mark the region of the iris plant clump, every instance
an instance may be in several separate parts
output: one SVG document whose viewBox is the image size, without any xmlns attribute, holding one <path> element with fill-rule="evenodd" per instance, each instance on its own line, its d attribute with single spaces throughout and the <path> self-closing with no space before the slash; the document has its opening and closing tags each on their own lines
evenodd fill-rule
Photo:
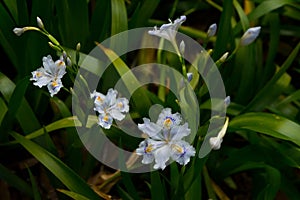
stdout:
<svg viewBox="0 0 300 200">
<path fill-rule="evenodd" d="M 165 169 L 168 162 L 175 161 L 181 165 L 185 165 L 189 163 L 191 157 L 195 156 L 196 152 L 195 148 L 184 139 L 192 133 L 188 123 L 184 121 L 180 113 L 172 113 L 171 108 L 165 108 L 160 113 L 156 122 L 152 122 L 149 118 L 143 118 L 143 123 L 138 125 L 138 129 L 142 131 L 146 138 L 141 142 L 136 150 L 136 154 L 143 157 L 142 164 L 149 164 L 154 162 L 153 169 Z M 32 78 L 29 79 L 36 82 L 32 83 L 39 87 L 47 86 L 50 96 L 52 97 L 59 92 L 63 85 L 61 80 L 66 73 L 66 66 L 65 62 L 68 62 L 69 57 L 65 53 L 63 48 L 55 38 L 47 32 L 41 19 L 37 16 L 37 21 L 38 27 L 26 27 L 13 29 L 14 33 L 19 36 L 26 31 L 31 30 L 39 31 L 45 35 L 50 39 L 50 46 L 57 50 L 60 50 L 64 52 L 60 59 L 54 62 L 51 56 L 43 57 L 43 66 L 32 72 Z M 105 129 L 110 129 L 114 119 L 120 121 L 124 119 L 129 110 L 129 103 L 128 99 L 121 97 L 117 97 L 119 92 L 111 88 L 106 95 L 96 91 L 94 91 L 90 94 L 90 98 L 94 100 L 94 109 L 98 114 L 98 124 Z M 185 51 L 185 42 L 181 41 L 179 47 L 176 41 L 176 34 L 182 23 L 186 20 L 186 16 L 182 16 L 173 22 L 169 19 L 170 23 L 164 24 L 159 28 L 155 26 L 153 30 L 148 31 L 149 34 L 165 39 L 171 42 L 179 57 L 182 67 L 182 72 L 189 83 L 193 77 L 193 73 L 187 73 L 185 63 L 182 57 Z M 222 141 L 227 129 L 229 121 L 227 116 L 225 122 L 218 135 L 209 139 L 209 143 L 212 149 L 216 150 L 220 149 Z M 260 31 L 260 27 L 255 27 L 247 30 L 240 40 L 240 46 L 246 46 L 253 42 L 257 37 Z M 212 24 L 207 31 L 207 38 L 213 37 L 216 33 L 217 29 L 217 24 Z M 227 51 L 216 64 L 225 62 L 229 53 Z M 224 102 L 226 108 L 229 104 L 231 100 L 228 96 Z"/>
</svg>

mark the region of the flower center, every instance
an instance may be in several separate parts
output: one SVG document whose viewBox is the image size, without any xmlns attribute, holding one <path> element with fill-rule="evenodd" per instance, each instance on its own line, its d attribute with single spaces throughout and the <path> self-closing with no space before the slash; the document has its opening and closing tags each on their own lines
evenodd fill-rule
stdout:
<svg viewBox="0 0 300 200">
<path fill-rule="evenodd" d="M 166 119 L 165 119 L 163 124 L 164 126 L 165 127 L 169 129 L 172 124 L 173 124 L 174 121 L 175 120 L 170 117 L 166 117 Z"/>
<path fill-rule="evenodd" d="M 184 153 L 184 150 L 181 146 L 174 144 L 172 146 L 174 150 L 178 152 L 180 154 Z"/>
<path fill-rule="evenodd" d="M 63 61 L 59 61 L 57 66 L 61 66 L 65 64 L 64 63 Z"/>
<path fill-rule="evenodd" d="M 109 118 L 106 114 L 103 118 L 103 121 L 108 122 Z"/>
<path fill-rule="evenodd" d="M 116 105 L 120 108 L 124 107 L 123 106 L 123 103 L 121 102 L 120 102 Z"/>
<path fill-rule="evenodd" d="M 57 87 L 58 85 L 59 84 L 55 81 L 53 81 L 52 84 L 53 87 Z"/>
<path fill-rule="evenodd" d="M 37 72 L 36 75 L 36 77 L 41 77 L 42 75 L 42 73 L 41 72 Z"/>
<path fill-rule="evenodd" d="M 150 145 L 146 147 L 145 150 L 146 153 L 151 153 L 151 152 L 153 149 L 153 145 Z"/>
<path fill-rule="evenodd" d="M 98 100 L 96 101 L 103 102 L 103 99 L 99 96 L 98 95 L 96 99 Z"/>
</svg>

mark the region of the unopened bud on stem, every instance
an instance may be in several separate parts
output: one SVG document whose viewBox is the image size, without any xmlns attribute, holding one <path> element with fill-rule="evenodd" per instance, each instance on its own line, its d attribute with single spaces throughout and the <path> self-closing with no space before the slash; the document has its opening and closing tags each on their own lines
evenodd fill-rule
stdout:
<svg viewBox="0 0 300 200">
<path fill-rule="evenodd" d="M 21 36 L 25 31 L 25 29 L 23 28 L 14 28 L 13 31 L 17 36 Z"/>
<path fill-rule="evenodd" d="M 258 36 L 260 32 L 261 28 L 260 26 L 257 27 L 249 28 L 243 35 L 241 38 L 240 43 L 241 46 L 246 46 L 252 43 Z"/>
<path fill-rule="evenodd" d="M 229 53 L 227 52 L 225 53 L 224 53 L 220 59 L 219 58 L 220 62 L 224 63 L 225 62 L 227 58 Z"/>
<path fill-rule="evenodd" d="M 180 53 L 183 55 L 185 51 L 185 42 L 182 40 L 179 47 Z"/>
<path fill-rule="evenodd" d="M 57 46 L 52 43 L 53 42 L 48 42 L 49 46 L 55 50 L 57 51 L 61 51 L 61 49 Z"/>
<path fill-rule="evenodd" d="M 38 16 L 37 19 L 37 24 L 40 29 L 44 29 L 44 25 L 42 21 Z"/>
<path fill-rule="evenodd" d="M 210 26 L 207 32 L 207 37 L 211 37 L 215 35 L 217 30 L 217 24 L 215 23 L 211 25 Z"/>
<path fill-rule="evenodd" d="M 79 43 L 77 43 L 76 47 L 76 51 L 80 51 L 81 48 L 81 44 Z"/>
</svg>

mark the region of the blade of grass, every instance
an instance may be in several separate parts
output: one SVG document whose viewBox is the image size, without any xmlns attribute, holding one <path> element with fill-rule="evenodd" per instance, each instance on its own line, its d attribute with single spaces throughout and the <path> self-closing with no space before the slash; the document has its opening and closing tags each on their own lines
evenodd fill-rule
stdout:
<svg viewBox="0 0 300 200">
<path fill-rule="evenodd" d="M 12 136 L 30 153 L 38 160 L 50 171 L 69 189 L 72 191 L 79 193 L 79 194 L 91 199 L 100 199 L 100 197 L 82 180 L 79 176 L 60 160 L 52 154 L 47 151 L 43 148 L 35 143 L 27 139 L 19 134 L 15 132 L 10 132 L 11 136 Z"/>
<path fill-rule="evenodd" d="M 158 172 L 156 171 L 152 172 L 151 173 L 151 199 L 157 199 L 164 200 L 165 198 L 165 192 L 167 191 L 163 191 L 166 189 L 165 188 L 162 182 Z"/>
<path fill-rule="evenodd" d="M 232 0 L 228 0 L 223 2 L 223 11 L 221 15 L 221 20 L 220 18 L 219 26 L 217 34 L 218 36 L 216 42 L 215 50 L 213 53 L 213 58 L 216 59 L 220 58 L 227 50 L 228 46 L 228 44 L 233 44 L 231 31 L 232 30 L 231 23 L 231 19 L 233 12 L 233 2 Z"/>
<path fill-rule="evenodd" d="M 81 172 L 82 159 L 77 159 L 82 156 L 81 155 L 82 153 L 82 149 L 75 145 L 73 144 L 80 144 L 81 142 L 79 138 L 78 134 L 75 128 L 71 127 L 73 128 L 66 128 L 66 134 L 63 139 L 64 139 L 66 147 L 65 149 L 65 153 L 66 157 L 65 162 L 68 165 L 72 167 L 72 169 L 79 173 Z M 68 108 L 63 101 L 62 101 L 56 97 L 50 99 L 51 105 L 55 106 L 55 110 L 57 109 L 60 113 L 63 118 L 71 117 L 73 115 L 72 114 Z"/>
<path fill-rule="evenodd" d="M 105 47 L 100 44 L 97 44 L 98 46 L 105 54 L 110 60 L 113 64 L 115 68 L 118 72 L 121 77 L 125 74 L 128 79 L 124 80 L 123 81 L 128 90 L 132 95 L 131 97 L 135 105 L 136 109 L 143 113 L 148 111 L 147 107 L 148 108 L 150 107 L 151 103 L 147 96 L 145 92 L 142 88 L 138 89 L 134 94 L 133 93 L 135 90 L 134 88 L 139 85 L 140 85 L 136 77 L 131 73 L 129 68 L 120 57 L 118 57 L 114 51 Z M 140 100 L 143 99 L 143 101 Z"/>
<path fill-rule="evenodd" d="M 147 24 L 147 21 L 153 14 L 160 2 L 160 0 L 146 0 L 142 2 L 140 2 L 140 4 L 136 9 L 129 22 L 129 26 L 130 28 L 134 28 L 144 26 Z"/>
<path fill-rule="evenodd" d="M 102 41 L 110 36 L 111 24 L 111 4 L 110 0 L 103 0 L 99 1 L 96 1 L 96 5 L 92 14 L 90 27 L 91 37 L 91 41 Z M 90 44 L 92 49 L 94 43 Z"/>
<path fill-rule="evenodd" d="M 3 99 L 1 97 L 0 100 L 0 124 L 1 124 L 3 119 L 5 115 L 8 110 L 8 109 Z"/>
<path fill-rule="evenodd" d="M 41 127 L 34 113 L 29 104 L 20 92 L 21 95 L 19 95 L 19 92 L 14 92 L 16 88 L 15 84 L 6 76 L 2 73 L 0 71 L 0 91 L 7 102 L 11 101 L 12 94 L 14 96 L 13 99 L 14 99 L 10 106 L 13 107 L 15 103 L 17 107 L 19 107 L 18 111 L 16 111 L 16 118 L 18 121 L 24 132 L 27 133 L 31 132 Z M 17 88 L 21 88 L 16 90 L 23 90 L 22 94 L 23 93 L 25 92 L 23 87 L 21 83 Z M 25 78 L 24 81 L 26 82 Z M 15 109 L 14 107 L 13 110 Z"/>
<path fill-rule="evenodd" d="M 243 9 L 237 0 L 233 0 L 233 4 L 239 16 L 243 29 L 244 32 L 248 29 L 250 25 L 249 26 L 249 21 Z"/>
<path fill-rule="evenodd" d="M 213 188 L 211 179 L 208 173 L 208 171 L 206 167 L 207 166 L 204 166 L 203 170 L 202 174 L 203 172 L 203 176 L 205 184 L 209 198 L 210 199 L 217 199 L 215 192 Z"/>
<path fill-rule="evenodd" d="M 118 191 L 118 192 L 120 195 L 122 199 L 127 200 L 134 200 L 134 198 L 132 198 L 130 194 L 125 191 L 125 190 L 120 187 L 117 187 Z"/>
<path fill-rule="evenodd" d="M 8 184 L 22 192 L 30 197 L 32 197 L 34 196 L 31 188 L 24 180 L 20 178 L 0 163 L 0 178 L 8 183 Z"/>
<path fill-rule="evenodd" d="M 271 78 L 275 71 L 274 60 L 276 56 L 278 47 L 279 46 L 280 36 L 280 26 L 279 15 L 276 13 L 271 13 L 267 15 L 267 19 L 268 19 L 270 26 L 270 39 L 268 53 L 266 61 L 265 67 L 262 78 L 261 83 L 261 87 Z"/>
<path fill-rule="evenodd" d="M 279 103 L 275 105 L 277 107 L 282 106 L 286 104 L 291 103 L 293 101 L 299 100 L 300 98 L 300 90 L 298 90 L 294 92 L 288 96 L 283 100 L 279 102 Z"/>
<path fill-rule="evenodd" d="M 79 127 L 82 126 L 82 125 L 75 115 L 71 117 L 68 117 L 54 122 L 48 125 L 33 132 L 25 136 L 26 139 L 33 139 L 37 137 L 41 136 L 45 134 L 45 131 L 49 133 L 50 132 L 64 128 L 79 126 Z M 12 141 L 12 142 L 1 144 L 0 145 L 1 146 L 11 145 L 12 144 L 16 144 L 16 141 Z M 97 122 L 97 118 L 90 120 L 90 122 L 92 121 Z M 90 123 L 92 124 L 94 122 Z"/>
<path fill-rule="evenodd" d="M 111 15 L 112 13 L 111 20 L 111 36 L 115 35 L 128 29 L 127 14 L 125 3 L 124 1 L 115 0 L 111 0 Z M 123 34 L 124 38 L 118 38 L 114 40 L 110 40 L 110 48 L 115 50 L 117 53 L 119 48 L 124 48 L 119 45 L 123 42 L 123 45 L 127 46 L 127 43 L 128 37 L 126 33 L 126 32 Z M 122 40 L 124 41 L 119 41 Z"/>
<path fill-rule="evenodd" d="M 65 45 L 71 47 L 75 47 L 78 42 L 80 42 L 83 49 L 84 49 L 85 42 L 89 34 L 88 11 L 88 5 L 86 0 L 77 0 L 76 2 L 71 0 L 59 1 L 61 0 L 55 0 L 54 3 L 57 10 L 58 20 L 58 25 L 62 42 Z"/>
<path fill-rule="evenodd" d="M 267 0 L 260 3 L 250 14 L 249 12 L 248 18 L 250 22 L 254 21 L 259 18 L 279 8 L 293 3 L 293 0 Z M 234 35 L 241 31 L 242 28 L 241 23 L 238 23 L 235 27 L 233 31 Z"/>
<path fill-rule="evenodd" d="M 16 66 L 17 66 L 18 61 L 17 57 L 18 58 L 16 53 L 14 43 L 10 41 L 13 41 L 13 37 L 14 38 L 18 37 L 12 34 L 14 33 L 12 31 L 14 23 L 10 16 L 7 12 L 2 4 L 0 4 L 0 11 L 1 15 L 0 26 L 0 43 L 3 48 L 4 51 L 9 58 L 9 59 L 15 67 Z"/>
<path fill-rule="evenodd" d="M 133 183 L 129 173 L 123 172 L 121 172 L 122 179 L 122 183 L 123 182 L 125 187 L 132 198 L 136 200 L 140 200 L 140 198 L 139 197 L 134 183 Z M 124 161 L 123 163 L 125 163 Z"/>
<path fill-rule="evenodd" d="M 30 179 L 32 186 L 33 196 L 34 200 L 41 200 L 41 197 L 39 191 L 38 186 L 34 177 L 30 169 L 31 168 L 28 168 L 28 172 L 30 177 Z"/>
<path fill-rule="evenodd" d="M 13 18 L 15 22 L 18 22 L 18 10 L 17 5 L 18 5 L 16 0 L 5 0 L 3 1 L 6 6 L 10 12 L 10 13 Z"/>
<path fill-rule="evenodd" d="M 88 200 L 90 199 L 86 197 L 75 192 L 62 189 L 57 189 L 58 191 L 72 198 L 72 199 L 79 200 Z"/>
<path fill-rule="evenodd" d="M 300 47 L 300 43 L 298 43 L 298 44 L 291 53 L 280 68 L 279 70 L 272 78 L 257 94 L 254 98 L 247 106 L 243 111 L 243 113 L 247 112 L 251 110 L 256 110 L 256 106 L 260 104 L 262 99 L 264 98 L 265 94 L 267 94 L 271 87 L 275 84 L 291 65 L 294 60 L 298 54 Z"/>
<path fill-rule="evenodd" d="M 283 117 L 278 116 L 273 114 L 265 113 L 259 113 L 249 113 L 238 116 L 232 119 L 229 125 L 229 131 L 238 130 L 249 130 L 265 134 L 276 138 L 290 141 L 300 146 L 300 134 L 299 136 L 300 129 L 300 125 L 294 122 Z"/>
<path fill-rule="evenodd" d="M 124 1 L 115 0 L 111 0 L 111 6 L 112 12 L 111 21 L 112 19 L 111 26 L 111 35 L 114 35 L 123 31 L 127 30 L 127 14 L 126 10 L 125 3 Z"/>
</svg>

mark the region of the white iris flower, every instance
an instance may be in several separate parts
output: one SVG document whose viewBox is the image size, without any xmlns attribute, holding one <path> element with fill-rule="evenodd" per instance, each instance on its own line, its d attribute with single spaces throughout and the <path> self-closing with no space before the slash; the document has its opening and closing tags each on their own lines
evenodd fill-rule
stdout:
<svg viewBox="0 0 300 200">
<path fill-rule="evenodd" d="M 186 20 L 186 16 L 181 16 L 181 17 L 175 20 L 174 23 L 169 19 L 170 23 L 166 24 L 164 24 L 158 29 L 155 25 L 154 30 L 151 30 L 147 32 L 151 35 L 155 35 L 163 38 L 168 40 L 172 42 L 175 41 L 175 37 L 178 30 L 182 23 Z"/>
<path fill-rule="evenodd" d="M 112 88 L 108 90 L 107 95 L 102 95 L 104 94 L 95 91 L 91 94 L 91 98 L 95 99 L 94 100 L 94 106 L 95 104 L 94 110 L 98 112 L 99 113 L 98 120 L 99 118 L 98 124 L 102 127 L 108 130 L 111 126 L 114 118 L 115 119 L 120 121 L 125 118 L 125 112 L 126 114 L 129 110 L 129 101 L 125 98 L 117 98 L 118 91 L 112 89 Z"/>
<path fill-rule="evenodd" d="M 54 62 L 51 57 L 49 54 L 47 57 L 43 57 L 42 62 L 43 60 L 43 67 L 38 68 L 37 70 L 32 72 L 32 78 L 29 79 L 36 82 L 32 83 L 40 88 L 47 85 L 47 87 L 50 93 L 51 97 L 52 97 L 59 92 L 59 91 L 63 86 L 61 79 L 66 72 L 66 67 L 65 63 L 62 58 Z"/>
<path fill-rule="evenodd" d="M 163 169 L 166 167 L 166 163 L 171 159 L 182 165 L 186 165 L 190 161 L 190 157 L 195 155 L 195 150 L 190 144 L 183 140 L 184 137 L 189 135 L 191 131 L 188 127 L 188 123 L 181 124 L 182 120 L 180 113 L 171 114 L 171 108 L 164 108 L 160 114 L 156 123 L 151 122 L 148 118 L 143 118 L 144 124 L 138 124 L 138 128 L 149 137 L 143 141 L 139 144 L 139 148 L 136 149 L 136 153 L 143 156 L 142 164 L 150 164 L 155 160 L 154 169 Z"/>
</svg>

